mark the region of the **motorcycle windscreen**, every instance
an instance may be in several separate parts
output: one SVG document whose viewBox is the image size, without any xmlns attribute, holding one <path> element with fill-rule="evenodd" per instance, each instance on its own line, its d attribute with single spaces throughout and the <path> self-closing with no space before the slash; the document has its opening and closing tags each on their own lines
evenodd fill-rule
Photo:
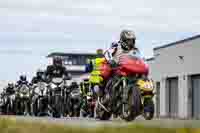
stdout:
<svg viewBox="0 0 200 133">
<path fill-rule="evenodd" d="M 149 72 L 149 68 L 148 64 L 145 63 L 144 60 L 140 59 L 142 58 L 137 58 L 128 56 L 124 56 L 120 58 L 119 63 L 121 70 L 129 75 L 130 74 L 143 74 L 147 75 Z"/>
<path fill-rule="evenodd" d="M 61 78 L 54 78 L 53 77 L 52 82 L 58 84 L 62 83 L 63 79 Z"/>
<path fill-rule="evenodd" d="M 23 84 L 20 91 L 22 92 L 20 93 L 27 94 L 29 92 L 29 88 L 24 84 L 24 86 Z"/>
</svg>

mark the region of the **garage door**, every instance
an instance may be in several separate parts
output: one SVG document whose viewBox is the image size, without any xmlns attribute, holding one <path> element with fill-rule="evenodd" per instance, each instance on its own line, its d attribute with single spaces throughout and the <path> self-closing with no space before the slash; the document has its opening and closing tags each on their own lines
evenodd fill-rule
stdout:
<svg viewBox="0 0 200 133">
<path fill-rule="evenodd" d="M 156 82 L 156 116 L 159 117 L 160 115 L 160 82 Z"/>
<path fill-rule="evenodd" d="M 168 78 L 167 81 L 167 86 L 166 90 L 167 88 L 166 99 L 167 97 L 166 101 L 168 102 L 166 104 L 167 108 L 166 106 L 167 112 L 169 117 L 177 117 L 178 115 L 178 78 Z"/>
<path fill-rule="evenodd" d="M 192 76 L 191 78 L 192 84 L 192 117 L 197 118 L 199 119 L 200 117 L 200 75 L 196 76 Z"/>
</svg>

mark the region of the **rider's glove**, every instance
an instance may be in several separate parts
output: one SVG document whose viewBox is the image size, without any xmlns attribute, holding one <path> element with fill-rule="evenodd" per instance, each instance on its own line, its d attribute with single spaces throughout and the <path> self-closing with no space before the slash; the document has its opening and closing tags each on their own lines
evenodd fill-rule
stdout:
<svg viewBox="0 0 200 133">
<path fill-rule="evenodd" d="M 117 63 L 113 60 L 111 60 L 110 63 L 111 67 L 117 67 Z"/>
</svg>

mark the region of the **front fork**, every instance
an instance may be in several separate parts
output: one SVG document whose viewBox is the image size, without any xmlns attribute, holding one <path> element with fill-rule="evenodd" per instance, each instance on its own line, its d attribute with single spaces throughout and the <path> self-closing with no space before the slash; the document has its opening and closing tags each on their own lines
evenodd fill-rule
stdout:
<svg viewBox="0 0 200 133">
<path fill-rule="evenodd" d="M 154 105 L 153 100 L 153 96 L 145 96 L 142 98 L 143 100 L 142 104 L 143 103 L 144 112 L 154 112 Z"/>
<path fill-rule="evenodd" d="M 128 90 L 129 92 L 127 85 L 127 79 L 126 78 L 122 78 L 122 88 L 120 89 L 123 89 L 119 91 L 123 92 L 122 100 L 123 98 L 122 102 L 123 100 L 123 104 L 126 103 L 127 103 L 128 97 Z"/>
<path fill-rule="evenodd" d="M 130 89 L 128 84 L 131 84 L 129 80 L 127 78 L 123 77 L 122 80 L 122 85 L 121 89 L 123 90 L 119 90 L 123 93 L 122 96 L 122 112 L 123 116 L 127 116 L 126 117 L 130 114 L 128 113 L 129 111 L 129 100 L 128 102 L 129 98 L 128 95 L 129 97 L 129 89 Z"/>
</svg>

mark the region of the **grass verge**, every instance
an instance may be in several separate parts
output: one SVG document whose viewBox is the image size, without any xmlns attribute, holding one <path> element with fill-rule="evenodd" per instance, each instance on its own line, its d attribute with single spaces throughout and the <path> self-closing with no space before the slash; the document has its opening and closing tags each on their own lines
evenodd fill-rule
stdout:
<svg viewBox="0 0 200 133">
<path fill-rule="evenodd" d="M 116 127 L 108 126 L 104 125 L 92 128 L 82 128 L 78 126 L 71 126 L 62 124 L 50 123 L 39 121 L 28 121 L 16 120 L 13 116 L 13 118 L 8 117 L 6 118 L 1 117 L 3 118 L 0 118 L 0 133 L 200 133 L 200 128 L 170 128 L 150 127 L 146 127 L 142 125 L 138 124 L 128 124 L 127 126 L 123 127 Z"/>
</svg>

